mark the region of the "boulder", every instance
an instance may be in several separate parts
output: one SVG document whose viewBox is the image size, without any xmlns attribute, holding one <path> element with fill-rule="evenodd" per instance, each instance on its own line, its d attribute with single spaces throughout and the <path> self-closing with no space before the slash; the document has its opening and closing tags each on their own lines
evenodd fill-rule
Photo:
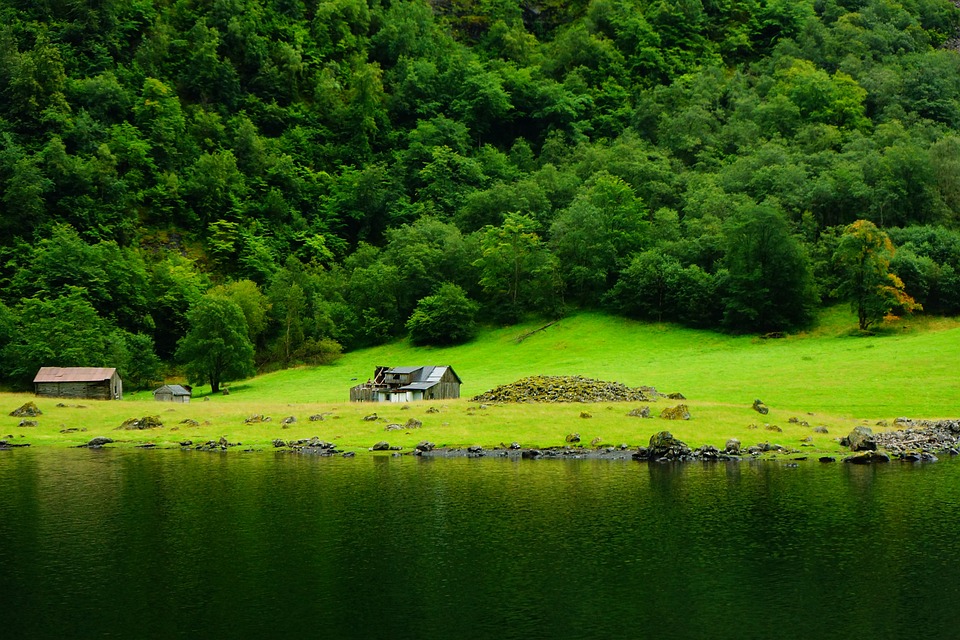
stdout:
<svg viewBox="0 0 960 640">
<path fill-rule="evenodd" d="M 522 459 L 534 459 L 540 457 L 543 453 L 538 449 L 530 449 L 522 451 L 521 456 Z"/>
<path fill-rule="evenodd" d="M 753 403 L 752 408 L 759 413 L 765 415 L 769 413 L 769 408 L 759 399 L 755 399 Z"/>
<path fill-rule="evenodd" d="M 411 418 L 407 420 L 403 428 L 410 429 L 417 429 L 422 427 L 422 422 L 415 418 Z"/>
<path fill-rule="evenodd" d="M 296 417 L 291 415 L 286 417 L 281 420 L 281 424 L 284 425 L 288 425 L 295 424 L 297 420 L 296 421 Z"/>
<path fill-rule="evenodd" d="M 378 416 L 377 413 L 373 413 L 368 415 L 363 418 L 364 421 L 374 421 L 378 420 Z"/>
<path fill-rule="evenodd" d="M 813 431 L 816 433 L 825 434 L 829 433 L 828 428 L 824 426 L 818 426 L 813 428 Z"/>
<path fill-rule="evenodd" d="M 22 419 L 17 426 L 22 427 L 36 427 L 39 423 L 35 420 Z"/>
<path fill-rule="evenodd" d="M 106 444 L 113 443 L 113 439 L 106 437 L 95 437 L 89 441 L 85 446 L 91 448 L 97 448 L 101 447 Z"/>
<path fill-rule="evenodd" d="M 649 418 L 651 417 L 650 413 L 650 409 L 647 405 L 642 407 L 639 407 L 632 410 L 626 414 L 628 417 Z"/>
<path fill-rule="evenodd" d="M 663 458 L 671 460 L 679 459 L 690 454 L 691 450 L 685 443 L 677 439 L 669 431 L 661 431 L 652 435 L 649 441 L 647 449 L 647 454 L 650 459 L 654 460 Z"/>
<path fill-rule="evenodd" d="M 159 416 L 146 416 L 141 418 L 132 418 L 123 422 L 119 428 L 126 430 L 140 430 L 158 428 L 163 426 Z"/>
<path fill-rule="evenodd" d="M 690 420 L 690 414 L 688 408 L 685 404 L 680 404 L 674 407 L 666 408 L 660 413 L 660 418 L 671 420 Z"/>
<path fill-rule="evenodd" d="M 13 417 L 36 417 L 42 415 L 42 411 L 38 408 L 34 402 L 29 401 L 19 407 L 10 413 L 9 415 Z"/>
<path fill-rule="evenodd" d="M 841 445 L 847 446 L 853 451 L 877 451 L 877 443 L 870 428 L 863 426 L 856 426 L 847 437 L 841 440 Z"/>
<path fill-rule="evenodd" d="M 389 443 L 385 441 L 379 441 L 371 447 L 371 451 L 385 451 L 390 449 Z"/>
<path fill-rule="evenodd" d="M 565 442 L 570 443 L 580 443 L 580 437 L 579 433 L 570 433 L 565 438 Z"/>
<path fill-rule="evenodd" d="M 585 411 L 581 411 L 579 415 L 579 417 L 585 419 L 592 418 L 592 414 L 589 414 L 591 413 Z"/>
<path fill-rule="evenodd" d="M 650 456 L 649 448 L 645 447 L 638 447 L 637 451 L 630 457 L 635 460 L 648 460 Z"/>
<path fill-rule="evenodd" d="M 728 454 L 738 455 L 741 450 L 741 442 L 735 438 L 731 438 L 726 441 L 724 449 L 724 452 Z"/>
<path fill-rule="evenodd" d="M 891 460 L 887 454 L 880 452 L 868 450 L 843 459 L 843 462 L 854 464 L 865 464 L 886 463 Z"/>
<path fill-rule="evenodd" d="M 435 444 L 431 442 L 426 441 L 422 441 L 416 445 L 415 448 L 416 451 L 425 452 L 430 452 L 435 448 Z"/>
</svg>

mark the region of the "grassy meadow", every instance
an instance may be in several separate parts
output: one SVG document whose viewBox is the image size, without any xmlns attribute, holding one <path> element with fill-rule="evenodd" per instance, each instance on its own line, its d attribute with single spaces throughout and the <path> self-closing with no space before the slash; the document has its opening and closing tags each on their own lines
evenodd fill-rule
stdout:
<svg viewBox="0 0 960 640">
<path fill-rule="evenodd" d="M 563 446 L 566 434 L 578 432 L 584 445 L 598 437 L 603 445 L 642 445 L 658 430 L 668 430 L 692 446 L 711 444 L 721 447 L 729 437 L 738 437 L 745 446 L 766 441 L 800 449 L 805 438 L 812 438 L 804 452 L 838 451 L 837 439 L 858 424 L 876 425 L 899 416 L 930 418 L 960 416 L 960 380 L 955 363 L 960 361 L 960 320 L 924 318 L 897 321 L 866 337 L 853 331 L 855 320 L 845 307 L 825 310 L 815 328 L 779 339 L 724 335 L 591 313 L 576 314 L 537 332 L 540 322 L 486 330 L 472 343 L 450 348 L 417 348 L 404 341 L 347 354 L 333 365 L 278 371 L 229 385 L 230 395 L 209 395 L 209 387 L 195 388 L 193 403 L 181 405 L 154 402 L 150 392 L 126 393 L 122 402 L 68 401 L 35 398 L 30 394 L 0 394 L 0 436 L 39 446 L 76 446 L 95 436 L 111 436 L 119 447 L 150 443 L 168 447 L 189 439 L 196 444 L 225 437 L 248 448 L 271 448 L 273 439 L 293 440 L 315 436 L 338 444 L 340 449 L 362 451 L 381 440 L 409 449 L 422 439 L 448 446 L 495 446 L 516 441 L 525 446 Z M 686 421 L 626 417 L 636 403 L 477 405 L 470 398 L 489 389 L 531 375 L 579 375 L 684 394 L 693 419 Z M 347 401 L 349 388 L 371 376 L 376 365 L 401 366 L 422 364 L 451 365 L 464 381 L 461 400 L 396 404 L 352 404 Z M 19 426 L 20 419 L 5 415 L 30 399 L 44 411 L 36 426 Z M 145 431 L 117 430 L 125 419 L 157 414 L 165 426 Z M 387 423 L 405 423 L 411 416 L 424 422 L 419 430 L 385 432 Z M 650 406 L 652 416 L 678 402 L 662 399 Z M 255 413 L 271 417 L 269 422 L 245 425 L 244 420 Z M 751 409 L 757 397 L 771 409 L 764 417 Z M 829 434 L 812 433 L 814 426 L 827 426 Z M 280 423 L 288 415 L 297 418 L 289 427 Z M 325 415 L 323 421 L 309 421 L 316 413 Z M 362 420 L 375 411 L 379 421 Z M 200 422 L 196 427 L 181 422 L 188 419 Z"/>
</svg>

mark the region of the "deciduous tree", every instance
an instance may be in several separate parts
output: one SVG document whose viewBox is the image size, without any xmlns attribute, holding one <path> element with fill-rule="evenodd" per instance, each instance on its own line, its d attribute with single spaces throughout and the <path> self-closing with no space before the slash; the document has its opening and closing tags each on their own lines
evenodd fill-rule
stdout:
<svg viewBox="0 0 960 640">
<path fill-rule="evenodd" d="M 922 308 L 905 290 L 903 283 L 889 268 L 896 250 L 888 236 L 869 221 L 859 220 L 845 228 L 833 258 L 841 265 L 846 276 L 840 287 L 840 294 L 850 300 L 852 307 L 857 314 L 859 330 L 864 331 L 893 311 L 898 310 L 909 313 Z"/>
<path fill-rule="evenodd" d="M 176 355 L 178 360 L 184 364 L 187 376 L 191 383 L 199 384 L 205 382 L 210 384 L 212 393 L 218 393 L 222 382 L 244 378 L 254 375 L 254 348 L 248 336 L 248 329 L 244 315 L 239 305 L 226 297 L 208 294 L 202 297 L 187 313 L 189 332 L 179 341 Z"/>
</svg>

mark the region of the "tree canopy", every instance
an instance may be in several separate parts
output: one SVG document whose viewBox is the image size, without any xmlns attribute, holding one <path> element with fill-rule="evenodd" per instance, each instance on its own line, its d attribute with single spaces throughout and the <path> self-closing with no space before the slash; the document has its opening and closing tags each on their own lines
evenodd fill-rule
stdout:
<svg viewBox="0 0 960 640">
<path fill-rule="evenodd" d="M 28 367 L 73 359 L 72 343 L 51 347 L 42 305 L 67 305 L 107 338 L 86 340 L 81 364 L 152 351 L 172 375 L 178 372 L 175 354 L 201 317 L 190 312 L 208 292 L 239 304 L 257 368 L 325 361 L 346 350 L 402 337 L 419 303 L 450 282 L 479 305 L 478 317 L 503 321 L 585 307 L 723 330 L 768 332 L 800 328 L 820 303 L 852 298 L 849 225 L 870 223 L 899 248 L 883 269 L 893 311 L 910 309 L 909 297 L 930 313 L 960 312 L 960 56 L 956 48 L 960 11 L 950 0 L 837 2 L 757 0 L 717 3 L 623 0 L 456 2 L 344 0 L 207 2 L 142 0 L 129 3 L 6 2 L 0 9 L 0 300 L 13 331 L 0 339 L 7 353 L 23 359 L 0 373 L 0 382 L 23 380 Z M 860 325 L 880 322 L 865 306 Z M 134 373 L 142 385 L 157 373 Z"/>
</svg>

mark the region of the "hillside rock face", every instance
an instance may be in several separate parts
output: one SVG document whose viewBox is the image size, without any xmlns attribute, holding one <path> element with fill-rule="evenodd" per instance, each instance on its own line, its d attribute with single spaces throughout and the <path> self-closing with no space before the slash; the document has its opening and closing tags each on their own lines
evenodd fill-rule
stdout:
<svg viewBox="0 0 960 640">
<path fill-rule="evenodd" d="M 631 401 L 648 402 L 657 398 L 659 394 L 653 387 L 632 388 L 620 383 L 602 381 L 576 376 L 532 376 L 507 385 L 503 385 L 475 397 L 471 401 L 489 403 L 506 402 L 560 403 L 565 402 L 610 402 Z"/>
</svg>

